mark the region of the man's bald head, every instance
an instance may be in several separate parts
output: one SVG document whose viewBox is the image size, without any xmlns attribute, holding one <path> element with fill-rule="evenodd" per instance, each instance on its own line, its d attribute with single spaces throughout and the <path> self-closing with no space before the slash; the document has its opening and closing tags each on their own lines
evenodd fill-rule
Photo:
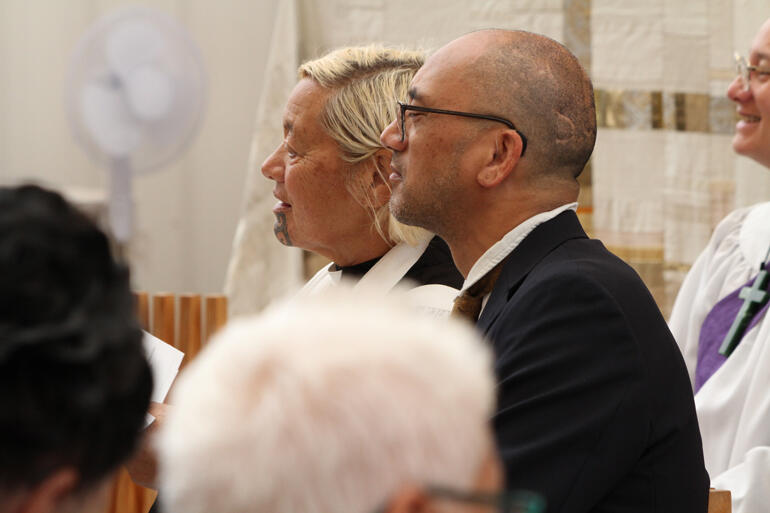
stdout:
<svg viewBox="0 0 770 513">
<path fill-rule="evenodd" d="M 575 56 L 562 45 L 547 37 L 525 31 L 485 30 L 465 35 L 439 51 L 455 54 L 459 51 L 466 54 L 463 82 L 469 87 L 478 112 L 492 112 L 510 119 L 528 139 L 526 155 L 535 170 L 545 172 L 554 177 L 574 178 L 580 174 L 592 152 L 596 136 L 596 116 L 591 82 Z"/>
</svg>

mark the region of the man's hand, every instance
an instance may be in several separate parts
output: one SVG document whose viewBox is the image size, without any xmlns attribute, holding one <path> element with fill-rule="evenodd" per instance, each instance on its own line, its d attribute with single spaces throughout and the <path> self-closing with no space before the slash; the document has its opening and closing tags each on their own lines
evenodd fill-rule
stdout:
<svg viewBox="0 0 770 513">
<path fill-rule="evenodd" d="M 126 467 L 133 481 L 137 484 L 146 488 L 157 489 L 157 460 L 154 446 L 155 436 L 158 430 L 163 424 L 167 411 L 168 406 L 166 404 L 151 402 L 149 409 L 149 413 L 155 417 L 155 420 L 144 432 L 137 451 L 133 457 L 126 463 Z"/>
</svg>

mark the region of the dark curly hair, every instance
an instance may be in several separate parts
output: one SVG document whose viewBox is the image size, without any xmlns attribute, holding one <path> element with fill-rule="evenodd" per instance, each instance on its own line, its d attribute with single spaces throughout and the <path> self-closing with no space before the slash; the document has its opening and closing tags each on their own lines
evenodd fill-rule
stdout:
<svg viewBox="0 0 770 513">
<path fill-rule="evenodd" d="M 99 481 L 130 456 L 139 437 L 152 388 L 152 377 L 142 346 L 142 333 L 136 320 L 126 267 L 114 261 L 108 239 L 97 226 L 57 194 L 32 185 L 0 188 L 0 492 L 34 486 L 59 468 L 70 467 L 79 472 L 79 491 Z"/>
</svg>

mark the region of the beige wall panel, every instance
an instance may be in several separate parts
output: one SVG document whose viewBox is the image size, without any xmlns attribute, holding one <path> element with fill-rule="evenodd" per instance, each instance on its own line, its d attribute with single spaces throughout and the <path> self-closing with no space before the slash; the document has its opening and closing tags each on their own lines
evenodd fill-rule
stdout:
<svg viewBox="0 0 770 513">
<path fill-rule="evenodd" d="M 736 195 L 735 200 L 735 206 L 738 207 L 746 206 L 761 202 L 770 200 L 770 171 L 765 167 L 746 157 L 736 157 L 735 164 Z"/>
<path fill-rule="evenodd" d="M 764 21 L 770 18 L 770 3 L 766 0 L 734 0 L 732 3 L 733 15 L 732 13 L 734 34 L 733 45 L 733 49 L 743 54 L 747 54 L 756 33 Z"/>
<path fill-rule="evenodd" d="M 704 37 L 708 35 L 709 31 L 709 7 L 708 2 L 702 0 L 698 1 L 666 0 L 663 5 L 664 26 L 663 27 L 665 33 L 670 34 L 677 34 L 689 36 L 699 36 Z"/>
<path fill-rule="evenodd" d="M 651 2 L 643 14 L 627 13 L 623 11 L 614 11 L 598 12 L 595 8 L 591 19 L 593 52 L 592 57 L 592 77 L 596 88 L 617 89 L 637 89 L 660 90 L 663 84 L 664 70 L 662 55 L 665 51 L 665 40 L 663 30 L 662 9 L 656 8 L 655 2 Z M 647 6 L 646 2 L 640 4 Z"/>
<path fill-rule="evenodd" d="M 728 145 L 729 136 L 717 136 L 701 133 L 667 132 L 665 142 L 666 181 L 663 192 L 665 219 L 664 230 L 665 255 L 668 262 L 680 264 L 692 264 L 716 225 L 733 207 L 734 196 L 733 171 L 733 157 Z"/>
<path fill-rule="evenodd" d="M 709 49 L 710 67 L 714 70 L 719 70 L 728 74 L 723 78 L 731 78 L 733 70 L 733 51 L 735 50 L 733 42 L 733 30 L 729 27 L 733 27 L 733 21 L 732 0 L 708 0 L 709 29 L 708 33 L 709 41 Z"/>
<path fill-rule="evenodd" d="M 298 0 L 300 28 L 300 54 L 305 58 L 317 55 L 329 49 L 342 45 L 376 41 L 398 44 L 418 45 L 427 48 L 435 48 L 456 37 L 473 30 L 487 27 L 516 28 L 540 32 L 562 41 L 562 2 L 553 0 L 542 1 L 528 0 L 482 0 L 471 2 L 447 2 L 443 0 L 423 0 L 416 2 L 409 0 L 333 0 L 322 2 L 315 0 Z"/>
<path fill-rule="evenodd" d="M 627 244 L 628 236 L 632 235 L 647 245 L 659 244 L 663 228 L 663 212 L 660 191 L 664 183 L 665 163 L 664 152 L 654 150 L 664 148 L 665 134 L 661 131 L 634 131 L 602 129 L 598 134 L 592 169 L 594 204 L 594 227 L 596 236 L 609 244 Z"/>
<path fill-rule="evenodd" d="M 665 33 L 664 40 L 665 54 L 661 57 L 657 57 L 663 61 L 664 85 L 663 90 L 673 92 L 687 92 L 708 93 L 709 89 L 710 70 L 709 53 L 709 40 L 706 36 L 675 33 Z"/>
<path fill-rule="evenodd" d="M 62 9 L 61 4 L 38 0 L 1 0 L 0 5 L 0 80 L 3 84 L 0 96 L 0 138 L 2 142 L 0 154 L 0 180 L 6 183 L 31 180 L 57 185 L 100 186 L 104 183 L 104 174 L 75 146 L 67 122 L 63 86 L 72 48 L 88 22 L 88 2 L 73 2 Z"/>
</svg>

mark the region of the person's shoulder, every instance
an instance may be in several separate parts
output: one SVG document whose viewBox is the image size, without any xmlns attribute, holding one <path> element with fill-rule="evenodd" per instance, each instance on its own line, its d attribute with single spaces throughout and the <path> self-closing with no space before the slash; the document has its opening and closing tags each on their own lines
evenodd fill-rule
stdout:
<svg viewBox="0 0 770 513">
<path fill-rule="evenodd" d="M 521 283 L 518 295 L 527 295 L 526 302 L 536 302 L 541 298 L 550 301 L 573 303 L 577 301 L 593 303 L 595 307 L 601 302 L 614 303 L 613 296 L 621 289 L 635 289 L 643 287 L 641 280 L 631 267 L 606 249 L 598 240 L 577 239 L 566 242 L 552 251 L 536 264 Z"/>
<path fill-rule="evenodd" d="M 741 251 L 746 259 L 752 267 L 755 267 L 764 261 L 768 252 L 768 244 L 770 244 L 770 224 L 767 219 L 770 219 L 770 202 L 766 202 L 749 207 L 744 219 L 740 228 L 739 241 Z"/>
<path fill-rule="evenodd" d="M 540 266 L 539 272 L 550 275 L 551 278 L 565 279 L 570 278 L 575 280 L 601 283 L 605 281 L 615 281 L 627 279 L 637 281 L 639 277 L 630 265 L 612 252 L 599 239 L 574 239 L 567 241 L 544 258 Z"/>
<path fill-rule="evenodd" d="M 766 223 L 770 215 L 770 201 L 736 209 L 723 218 L 714 229 L 708 243 L 701 254 L 700 259 L 706 259 L 708 269 L 712 269 L 714 265 L 722 265 L 722 262 L 730 262 L 730 266 L 741 265 L 747 265 L 754 267 L 754 260 L 760 260 L 767 250 L 768 239 L 770 239 L 770 224 Z"/>
<path fill-rule="evenodd" d="M 760 216 L 765 220 L 770 216 L 770 202 L 765 202 L 739 208 L 732 211 L 719 222 L 715 228 L 711 238 L 710 244 L 714 245 L 718 244 L 723 240 L 732 234 L 738 234 L 748 219 Z"/>
<path fill-rule="evenodd" d="M 566 301 L 590 301 L 597 309 L 601 303 L 603 309 L 626 313 L 634 309 L 641 309 L 651 314 L 658 310 L 649 290 L 637 272 L 626 262 L 606 248 L 601 241 L 594 239 L 576 239 L 567 242 L 546 256 L 540 264 L 533 270 L 532 277 L 537 287 L 545 290 L 558 289 Z"/>
<path fill-rule="evenodd" d="M 740 230 L 749 215 L 755 211 L 759 211 L 770 206 L 770 203 L 760 203 L 746 207 L 737 208 L 728 214 L 717 224 L 711 237 L 711 243 L 719 242 L 733 232 Z"/>
</svg>

